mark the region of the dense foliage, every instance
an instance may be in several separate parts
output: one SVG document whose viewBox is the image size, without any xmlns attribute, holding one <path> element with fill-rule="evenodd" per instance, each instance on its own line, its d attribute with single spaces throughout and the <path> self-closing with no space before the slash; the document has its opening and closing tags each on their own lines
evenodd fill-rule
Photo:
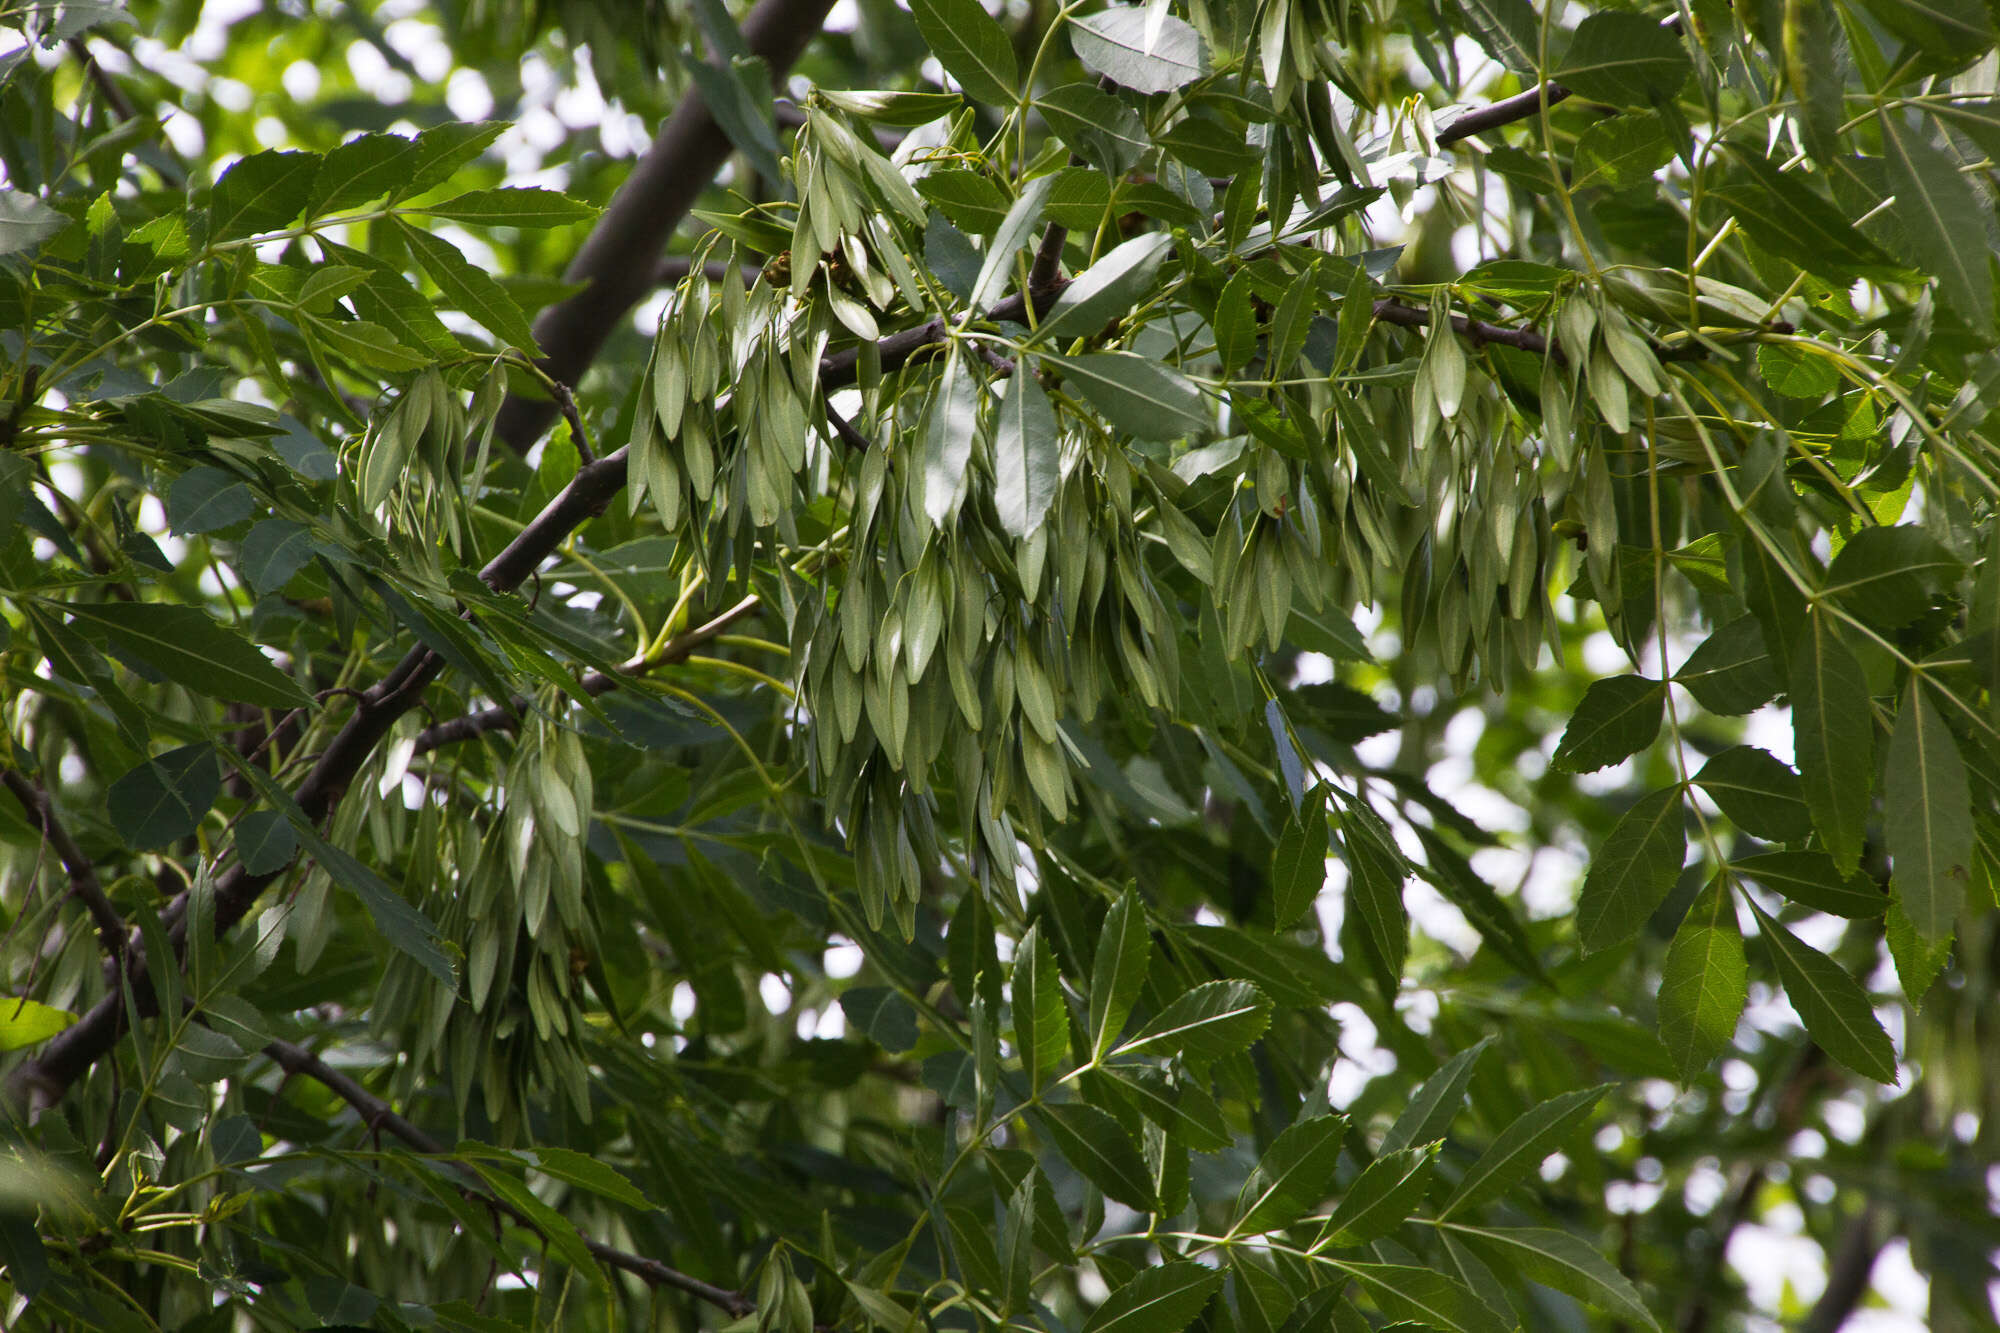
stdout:
<svg viewBox="0 0 2000 1333">
<path fill-rule="evenodd" d="M 1864 1301 L 1885 1248 L 1927 1279 L 1929 1328 L 1991 1327 L 1996 931 L 2000 836 L 2000 437 L 1995 431 L 1996 11 L 1977 0 L 1764 0 L 1532 6 L 1528 0 L 1031 0 L 991 13 L 974 0 L 648 4 L 519 0 L 5 3 L 0 78 L 0 907 L 5 907 L 0 1322 L 11 1328 L 965 1328 L 1285 1330 L 1746 1327 L 1772 1315 L 1831 1331 Z M 1788 1230 L 1823 1253 L 1806 1286 L 1771 1290 L 1731 1246 Z"/>
</svg>

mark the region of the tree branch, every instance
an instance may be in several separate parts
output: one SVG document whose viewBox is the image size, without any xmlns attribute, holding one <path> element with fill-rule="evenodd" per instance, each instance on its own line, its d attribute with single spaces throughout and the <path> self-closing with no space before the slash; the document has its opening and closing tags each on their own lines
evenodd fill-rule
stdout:
<svg viewBox="0 0 2000 1333">
<path fill-rule="evenodd" d="M 1553 80 L 1548 80 L 1518 94 L 1484 106 L 1467 110 L 1436 135 L 1436 142 L 1441 147 L 1538 114 L 1546 96 L 1546 104 L 1552 107 L 1570 98 L 1573 90 Z M 1678 34 L 1682 27 L 1681 15 L 1675 13 L 1662 20 L 1660 26 Z"/>
<path fill-rule="evenodd" d="M 262 1052 L 291 1075 L 313 1078 L 353 1107 L 371 1130 L 387 1132 L 422 1154 L 449 1159 L 450 1148 L 392 1110 L 388 1103 L 310 1051 L 288 1042 L 274 1039 Z M 755 1311 L 755 1304 L 741 1294 L 709 1283 L 652 1259 L 621 1250 L 585 1235 L 582 1239 L 595 1258 L 656 1286 L 665 1286 L 691 1294 L 739 1319 Z M 475 1170 L 453 1159 L 450 1164 L 487 1206 L 510 1217 L 518 1225 L 541 1234 L 533 1222 L 490 1192 Z"/>
<path fill-rule="evenodd" d="M 1873 1267 L 1883 1245 L 1879 1203 L 1871 1198 L 1848 1222 L 1836 1251 L 1829 1257 L 1827 1286 L 1807 1317 L 1799 1326 L 1799 1333 L 1834 1333 L 1844 1325 L 1868 1290 Z"/>
<path fill-rule="evenodd" d="M 1499 101 L 1467 110 L 1436 136 L 1437 143 L 1441 147 L 1538 114 L 1545 94 L 1551 108 L 1572 96 L 1571 89 L 1553 81 L 1549 81 Z"/>
<path fill-rule="evenodd" d="M 629 679 L 654 669 L 684 661 L 698 647 L 723 633 L 729 626 L 762 608 L 760 599 L 753 594 L 712 619 L 673 638 L 654 660 L 636 659 L 622 665 L 618 673 L 590 672 L 581 679 L 581 688 L 594 698 L 610 692 Z M 511 709 L 495 706 L 427 728 L 416 736 L 414 754 L 423 754 L 446 745 L 513 726 L 530 703 L 525 697 L 515 696 Z"/>
<path fill-rule="evenodd" d="M 114 960 L 122 959 L 128 934 L 127 925 L 105 895 L 93 865 L 57 817 L 50 796 L 23 773 L 9 768 L 0 774 L 0 780 L 41 828 L 45 841 L 57 854 L 69 878 L 69 893 L 80 900 L 92 916 L 107 955 Z"/>
<path fill-rule="evenodd" d="M 547 351 L 540 364 L 551 379 L 576 385 L 622 317 L 652 289 L 654 273 L 667 240 L 734 149 L 696 91 L 689 89 L 564 273 L 564 282 L 585 284 L 584 290 L 544 310 L 533 324 L 536 341 Z M 776 80 L 786 72 L 821 28 L 834 0 L 760 0 L 741 25 L 748 50 L 766 60 Z M 511 447 L 524 452 L 550 423 L 557 407 L 553 402 L 509 397 L 499 413 L 496 433 Z"/>
</svg>

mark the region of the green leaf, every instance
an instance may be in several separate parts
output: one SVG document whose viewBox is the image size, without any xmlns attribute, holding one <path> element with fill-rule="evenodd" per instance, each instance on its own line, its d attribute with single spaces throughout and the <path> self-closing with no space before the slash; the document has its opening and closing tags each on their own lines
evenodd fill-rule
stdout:
<svg viewBox="0 0 2000 1333">
<path fill-rule="evenodd" d="M 1855 872 L 1843 876 L 1827 853 L 1818 851 L 1777 851 L 1749 856 L 1730 862 L 1730 870 L 1813 910 L 1849 918 L 1866 918 L 1880 915 L 1889 908 L 1891 899 L 1867 874 Z"/>
<path fill-rule="evenodd" d="M 966 480 L 979 414 L 980 384 L 963 356 L 949 355 L 926 423 L 924 456 L 924 509 L 933 524 L 943 527 L 957 511 L 965 495 Z"/>
<path fill-rule="evenodd" d="M 1685 661 L 1674 680 L 1688 689 L 1703 707 L 1718 714 L 1737 715 L 1754 711 L 1777 693 L 1782 683 L 1765 646 L 1761 626 L 1754 616 L 1744 615 L 1714 631 Z"/>
<path fill-rule="evenodd" d="M 1813 826 L 1797 773 L 1763 749 L 1735 745 L 1714 755 L 1693 779 L 1731 820 L 1748 833 L 1779 842 L 1802 841 L 1810 836 Z"/>
<path fill-rule="evenodd" d="M 157 603 L 63 603 L 61 609 L 86 626 L 104 631 L 121 648 L 176 683 L 208 697 L 279 708 L 310 705 L 311 698 L 244 639 L 195 608 Z"/>
<path fill-rule="evenodd" d="M 1540 1228 L 1485 1228 L 1453 1223 L 1450 1230 L 1472 1241 L 1497 1267 L 1565 1293 L 1627 1325 L 1659 1332 L 1660 1327 L 1632 1284 L 1613 1265 L 1585 1241 L 1567 1232 Z"/>
<path fill-rule="evenodd" d="M 884 986 L 855 986 L 843 991 L 839 1001 L 842 1011 L 853 1030 L 892 1054 L 910 1050 L 917 1044 L 919 1033 L 916 1012 L 906 1000 L 892 988 Z"/>
<path fill-rule="evenodd" d="M 1117 84 L 1144 93 L 1171 92 L 1206 74 L 1208 66 L 1201 38 L 1192 25 L 1174 15 L 1157 13 L 1152 7 L 1114 6 L 1070 21 L 1070 42 L 1079 60 L 1092 71 Z"/>
<path fill-rule="evenodd" d="M 556 191 L 538 187 L 510 187 L 470 191 L 446 200 L 422 206 L 414 211 L 455 221 L 488 226 L 506 226 L 520 228 L 548 228 L 586 221 L 597 216 L 601 209 Z"/>
<path fill-rule="evenodd" d="M 1201 1311 L 1226 1277 L 1221 1270 L 1190 1261 L 1180 1261 L 1145 1268 L 1117 1289 L 1093 1311 L 1083 1326 L 1084 1333 L 1180 1333 Z"/>
<path fill-rule="evenodd" d="M 538 1147 L 534 1150 L 538 1170 L 606 1199 L 649 1212 L 657 1207 L 620 1172 L 590 1156 L 561 1147 Z"/>
<path fill-rule="evenodd" d="M 1342 842 L 1344 858 L 1349 870 L 1348 907 L 1353 923 L 1358 926 L 1368 963 L 1383 997 L 1393 998 L 1399 987 L 1401 971 L 1407 956 L 1409 925 L 1402 889 L 1411 869 L 1380 819 L 1362 803 L 1343 797 Z"/>
<path fill-rule="evenodd" d="M 1515 73 L 1532 76 L 1537 73 L 1540 38 L 1540 21 L 1529 0 L 1454 0 L 1455 6 L 1476 39 L 1493 57 Z"/>
<path fill-rule="evenodd" d="M 1023 358 L 1010 378 L 999 407 L 994 444 L 994 505 L 1003 531 L 1022 539 L 1032 535 L 1041 525 L 1053 501 L 1060 476 L 1060 444 L 1055 413 L 1028 360 Z"/>
<path fill-rule="evenodd" d="M 941 169 L 917 180 L 915 187 L 921 196 L 935 205 L 943 215 L 960 228 L 977 235 L 990 235 L 1000 226 L 1012 205 L 999 185 L 983 173 L 967 169 Z M 976 275 L 978 262 L 974 251 L 973 269 Z M 969 279 L 966 291 L 971 292 Z"/>
<path fill-rule="evenodd" d="M 304 208 L 307 217 L 317 217 L 383 196 L 402 182 L 407 172 L 413 141 L 394 134 L 363 134 L 329 151 L 320 163 Z"/>
<path fill-rule="evenodd" d="M 70 217 L 50 207 L 32 194 L 10 189 L 0 189 L 0 256 L 31 249 L 69 225 Z"/>
<path fill-rule="evenodd" d="M 1117 180 L 1154 147 L 1145 126 L 1134 111 L 1116 97 L 1091 84 L 1066 84 L 1038 96 L 1035 103 L 1052 130 L 1070 147 L 1107 176 Z"/>
<path fill-rule="evenodd" d="M 438 287 L 445 301 L 495 334 L 505 345 L 531 352 L 537 350 L 531 326 L 517 303 L 491 275 L 467 262 L 458 249 L 441 238 L 406 223 L 398 223 L 404 237 L 426 274 Z"/>
<path fill-rule="evenodd" d="M 1040 222 L 1043 206 L 1054 185 L 1054 176 L 1041 176 L 1027 183 L 1011 206 L 988 244 L 968 301 L 975 311 L 982 311 L 1001 295 L 1013 275 L 1016 256 L 1031 239 Z"/>
<path fill-rule="evenodd" d="M 1211 425 L 1200 390 L 1175 368 L 1127 351 L 1104 351 L 1074 357 L 1050 355 L 1044 359 L 1062 370 L 1066 381 L 1117 430 L 1141 440 L 1172 440 L 1206 433 Z"/>
<path fill-rule="evenodd" d="M 1286 822 L 1273 849 L 1271 872 L 1274 924 L 1280 930 L 1290 928 L 1311 907 L 1326 884 L 1329 836 L 1324 785 L 1316 785 Z"/>
<path fill-rule="evenodd" d="M 1511 1333 L 1516 1324 L 1486 1304 L 1469 1287 L 1432 1269 L 1400 1265 L 1348 1261 L 1325 1258 L 1323 1263 L 1355 1280 L 1390 1318 L 1449 1333 Z"/>
<path fill-rule="evenodd" d="M 1889 629 L 1901 628 L 1925 613 L 1934 594 L 1955 584 L 1963 567 L 1933 536 L 1913 525 L 1866 527 L 1844 545 L 1827 570 L 1824 592 L 1837 598 L 1868 622 Z"/>
<path fill-rule="evenodd" d="M 1551 762 L 1557 770 L 1574 773 L 1590 772 L 1617 763 L 1649 745 L 1657 735 L 1662 718 L 1666 692 L 1664 683 L 1631 674 L 1597 680 L 1590 685 L 1568 725 Z"/>
<path fill-rule="evenodd" d="M 1885 940 L 1906 997 L 1912 1006 L 1918 1005 L 1940 974 L 1951 953 L 1952 943 L 1949 938 L 1927 943 L 1911 924 L 1900 902 L 1892 902 L 1885 924 Z"/>
<path fill-rule="evenodd" d="M 1228 281 L 1217 301 L 1213 328 L 1218 358 L 1225 372 L 1233 372 L 1248 364 L 1256 352 L 1258 333 L 1256 314 L 1250 298 L 1254 290 L 1251 273 L 1244 268 Z"/>
<path fill-rule="evenodd" d="M 1920 686 L 1920 677 L 1913 673 L 1891 738 L 1885 763 L 1883 797 L 1885 837 L 1894 868 L 1893 883 L 1897 896 L 1912 925 L 1928 943 L 1950 939 L 1964 901 L 1972 863 L 1974 834 L 1970 791 L 1965 765 L 1952 735 Z"/>
<path fill-rule="evenodd" d="M 1562 1147 L 1576 1132 L 1611 1085 L 1602 1085 L 1561 1094 L 1530 1109 L 1509 1124 L 1466 1172 L 1459 1185 L 1438 1214 L 1441 1220 L 1461 1210 L 1472 1208 L 1497 1197 L 1538 1167 L 1545 1158 Z"/>
<path fill-rule="evenodd" d="M 1840 210 L 1811 188 L 1798 173 L 1780 173 L 1775 163 L 1746 150 L 1737 150 L 1734 171 L 1708 185 L 1707 193 L 1736 217 L 1739 225 L 1757 244 L 1773 253 L 1787 256 L 1807 270 L 1827 277 L 1892 278 L 1902 266 L 1856 230 Z"/>
<path fill-rule="evenodd" d="M 1579 895 L 1577 910 L 1578 933 L 1585 950 L 1594 953 L 1629 940 L 1659 906 L 1678 877 L 1687 853 L 1681 789 L 1672 787 L 1648 795 L 1631 806 L 1614 826 L 1591 863 Z"/>
<path fill-rule="evenodd" d="M 402 344 L 388 328 L 371 322 L 330 319 L 306 315 L 302 327 L 310 332 L 311 338 L 332 353 L 358 365 L 391 372 L 419 369 L 429 363 L 430 358 Z"/>
<path fill-rule="evenodd" d="M 212 244 L 285 228 L 302 213 L 323 160 L 317 153 L 271 150 L 240 159 L 218 179 L 209 202 L 209 240 Z"/>
<path fill-rule="evenodd" d="M 1679 33 L 1641 15 L 1621 12 L 1604 12 L 1588 15 L 1577 26 L 1555 78 L 1573 92 L 1590 99 L 1614 104 L 1643 106 L 1672 99 L 1690 74 L 1693 66 Z"/>
<path fill-rule="evenodd" d="M 1287 1227 L 1328 1195 L 1349 1125 L 1345 1116 L 1328 1115 L 1297 1122 L 1277 1135 L 1239 1191 L 1230 1236 L 1251 1235 Z"/>
<path fill-rule="evenodd" d="M 283 816 L 273 811 L 253 811 L 239 819 L 234 834 L 234 843 L 239 861 L 246 872 L 255 875 L 273 875 L 289 864 L 297 852 L 297 836 Z"/>
<path fill-rule="evenodd" d="M 467 1162 L 493 1192 L 548 1240 L 549 1244 L 570 1265 L 601 1285 L 606 1281 L 602 1267 L 597 1263 L 576 1227 L 538 1197 L 521 1181 L 516 1179 L 503 1167 L 474 1159 Z"/>
<path fill-rule="evenodd" d="M 1577 139 L 1571 184 L 1572 191 L 1598 186 L 1621 191 L 1652 183 L 1654 173 L 1672 159 L 1675 151 L 1659 115 L 1649 113 L 1612 116 L 1592 123 Z"/>
<path fill-rule="evenodd" d="M 38 1044 L 64 1030 L 76 1022 L 76 1014 L 24 998 L 0 997 L 0 1052 L 18 1050 Z"/>
<path fill-rule="evenodd" d="M 1045 338 L 1086 336 L 1100 331 L 1110 320 L 1124 315 L 1146 294 L 1155 289 L 1158 272 L 1172 245 L 1172 238 L 1162 233 L 1149 233 L 1120 244 L 1069 283 L 1048 315 L 1030 338 L 1031 343 Z"/>
<path fill-rule="evenodd" d="M 1013 49 L 1004 32 L 976 0 L 912 0 L 911 13 L 924 40 L 945 70 L 954 77 L 970 97 L 981 102 L 1011 107 L 1017 99 L 1018 70 Z"/>
<path fill-rule="evenodd" d="M 819 86 L 814 94 L 829 104 L 850 114 L 891 126 L 912 128 L 932 122 L 963 107 L 965 101 L 959 94 L 942 92 L 880 90 L 848 90 Z"/>
<path fill-rule="evenodd" d="M 1703 893 L 1677 931 L 1662 966 L 1658 997 L 1658 1032 L 1682 1082 L 1694 1081 L 1728 1045 L 1733 1037 L 1747 997 L 1747 975 L 1742 938 L 1735 915 L 1733 896 L 1720 876 Z"/>
<path fill-rule="evenodd" d="M 1433 1141 L 1426 1144 L 1382 1153 L 1349 1185 L 1326 1222 L 1312 1248 L 1353 1248 L 1369 1243 L 1389 1233 L 1407 1219 L 1425 1195 L 1441 1143 Z"/>
<path fill-rule="evenodd" d="M 1252 1045 L 1268 1027 L 1272 1006 L 1271 999 L 1246 981 L 1211 981 L 1194 987 L 1165 1008 L 1142 1031 L 1111 1053 L 1117 1055 L 1179 1056 L 1197 1072 Z"/>
<path fill-rule="evenodd" d="M 315 553 L 311 530 L 291 520 L 273 518 L 261 521 L 250 529 L 240 547 L 235 567 L 252 589 L 261 595 L 279 591 Z"/>
<path fill-rule="evenodd" d="M 1769 343 L 1757 347 L 1757 362 L 1760 376 L 1773 391 L 1784 396 L 1815 401 L 1822 399 L 1839 386 L 1839 369 L 1832 358 L 1790 343 Z"/>
<path fill-rule="evenodd" d="M 1150 961 L 1151 941 L 1147 928 L 1143 904 L 1134 891 L 1128 888 L 1106 913 L 1095 954 L 1091 977 L 1087 1030 L 1093 1059 L 1101 1059 L 1113 1046 L 1143 986 Z"/>
<path fill-rule="evenodd" d="M 1931 72 L 1951 72 L 1963 68 L 1991 47 L 1995 38 L 1990 17 L 1977 0 L 1862 0 L 1871 14 L 1892 32 L 1921 51 Z"/>
<path fill-rule="evenodd" d="M 733 146 L 743 153 L 755 170 L 773 187 L 783 187 L 785 180 L 779 159 L 780 148 L 772 118 L 772 88 L 768 64 L 760 57 L 730 56 L 726 68 L 699 60 L 690 49 L 682 51 L 682 62 L 701 94 L 702 101 Z"/>
<path fill-rule="evenodd" d="M 422 131 L 413 142 L 408 157 L 400 165 L 403 176 L 389 194 L 392 200 L 417 196 L 441 184 L 456 174 L 460 168 L 478 157 L 507 127 L 505 122 L 451 122 Z"/>
<path fill-rule="evenodd" d="M 1361 991 L 1322 948 L 1303 945 L 1296 941 L 1249 928 L 1195 925 L 1178 928 L 1177 933 L 1199 948 L 1225 975 L 1246 978 L 1281 1004 L 1312 1008 L 1340 1000 L 1359 1000 Z"/>
<path fill-rule="evenodd" d="M 220 792 L 221 780 L 213 749 L 204 742 L 174 749 L 142 762 L 112 783 L 106 794 L 107 815 L 115 832 L 133 850 L 151 850 L 193 835 Z"/>
<path fill-rule="evenodd" d="M 1819 834 L 1841 874 L 1851 874 L 1860 862 L 1873 772 L 1873 729 L 1869 690 L 1860 665 L 1837 634 L 1832 615 L 1815 608 L 1800 631 L 1792 652 L 1791 687 L 1796 758 L 1807 802 Z"/>
<path fill-rule="evenodd" d="M 1086 167 L 1064 167 L 1054 174 L 1055 183 L 1044 206 L 1044 214 L 1052 222 L 1077 231 L 1095 230 L 1104 220 L 1111 201 L 1110 182 L 1102 172 Z"/>
<path fill-rule="evenodd" d="M 1146 1164 L 1138 1146 L 1110 1114 L 1086 1103 L 1073 1102 L 1043 1107 L 1038 1118 L 1065 1159 L 1108 1197 L 1142 1212 L 1151 1211 L 1156 1203 Z"/>
<path fill-rule="evenodd" d="M 236 474 L 215 466 L 201 465 L 189 469 L 174 480 L 166 496 L 168 528 L 180 534 L 199 534 L 231 526 L 248 518 L 256 511 L 256 501 L 248 487 Z"/>
<path fill-rule="evenodd" d="M 1038 1092 L 1046 1075 L 1061 1064 L 1067 1030 L 1067 1010 L 1061 991 L 1056 959 L 1036 922 L 1023 935 L 1016 949 L 1011 982 L 1011 998 L 1016 1047 L 1033 1089 Z"/>
<path fill-rule="evenodd" d="M 1183 1139 L 1190 1148 L 1205 1152 L 1227 1147 L 1232 1140 L 1217 1103 L 1199 1083 L 1187 1080 L 1171 1087 L 1163 1073 L 1145 1066 L 1106 1066 L 1104 1071 L 1145 1118 Z"/>
<path fill-rule="evenodd" d="M 1813 1040 L 1835 1059 L 1862 1075 L 1888 1085 L 1898 1085 L 1893 1047 L 1861 986 L 1830 958 L 1800 941 L 1746 895 L 1745 899 L 1757 919 L 1761 935 L 1787 995 Z"/>
</svg>

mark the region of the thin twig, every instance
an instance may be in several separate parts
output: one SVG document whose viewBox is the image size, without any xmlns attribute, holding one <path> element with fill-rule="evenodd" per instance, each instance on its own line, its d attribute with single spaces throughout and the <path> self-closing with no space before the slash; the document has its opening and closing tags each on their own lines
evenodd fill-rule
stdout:
<svg viewBox="0 0 2000 1333">
<path fill-rule="evenodd" d="M 0 773 L 0 780 L 40 826 L 45 842 L 56 851 L 69 879 L 70 894 L 82 902 L 92 917 L 107 955 L 115 961 L 123 961 L 128 927 L 106 896 L 91 861 L 57 817 L 51 797 L 23 773 L 10 768 Z"/>
<path fill-rule="evenodd" d="M 475 1169 L 451 1157 L 447 1146 L 395 1112 L 387 1102 L 303 1047 L 275 1039 L 262 1052 L 289 1075 L 313 1078 L 352 1106 L 372 1133 L 387 1132 L 422 1154 L 444 1158 L 488 1207 L 540 1235 L 540 1228 L 502 1199 L 492 1194 Z M 587 1236 L 581 1237 L 594 1258 L 655 1285 L 681 1290 L 717 1307 L 738 1319 L 755 1311 L 754 1303 L 740 1293 L 703 1281 L 653 1259 L 621 1250 Z"/>
<path fill-rule="evenodd" d="M 1538 115 L 1544 103 L 1552 107 L 1570 98 L 1573 91 L 1559 82 L 1549 80 L 1500 101 L 1465 111 L 1436 135 L 1436 143 L 1442 147 L 1502 126 Z M 1680 14 L 1675 13 L 1662 20 L 1660 26 L 1675 33 L 1680 32 L 1682 25 Z"/>
<path fill-rule="evenodd" d="M 590 672 L 580 680 L 581 689 L 595 698 L 611 691 L 628 680 L 660 667 L 684 661 L 695 649 L 723 633 L 731 625 L 761 608 L 761 601 L 751 595 L 704 624 L 673 638 L 653 660 L 637 659 L 622 665 L 618 673 Z M 515 696 L 510 709 L 494 706 L 429 727 L 416 736 L 414 754 L 425 754 L 444 745 L 515 726 L 522 711 L 530 705 L 525 697 Z"/>
</svg>

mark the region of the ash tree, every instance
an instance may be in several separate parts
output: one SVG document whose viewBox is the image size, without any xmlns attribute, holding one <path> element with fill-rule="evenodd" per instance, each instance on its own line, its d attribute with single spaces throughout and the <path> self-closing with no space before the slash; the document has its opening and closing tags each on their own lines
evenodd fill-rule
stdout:
<svg viewBox="0 0 2000 1333">
<path fill-rule="evenodd" d="M 18 1329 L 571 1328 L 1206 1330 L 1835 1329 L 1879 1291 L 1878 1257 L 1915 1274 L 1928 1328 L 1991 1327 L 1995 868 L 2000 865 L 2000 435 L 1995 435 L 1996 11 L 1978 1 L 1089 0 L 656 3 L 7 1 L 0 78 L 1 1059 L 0 1322 Z M 1771 1236 L 1816 1258 L 1779 1287 Z"/>
</svg>

